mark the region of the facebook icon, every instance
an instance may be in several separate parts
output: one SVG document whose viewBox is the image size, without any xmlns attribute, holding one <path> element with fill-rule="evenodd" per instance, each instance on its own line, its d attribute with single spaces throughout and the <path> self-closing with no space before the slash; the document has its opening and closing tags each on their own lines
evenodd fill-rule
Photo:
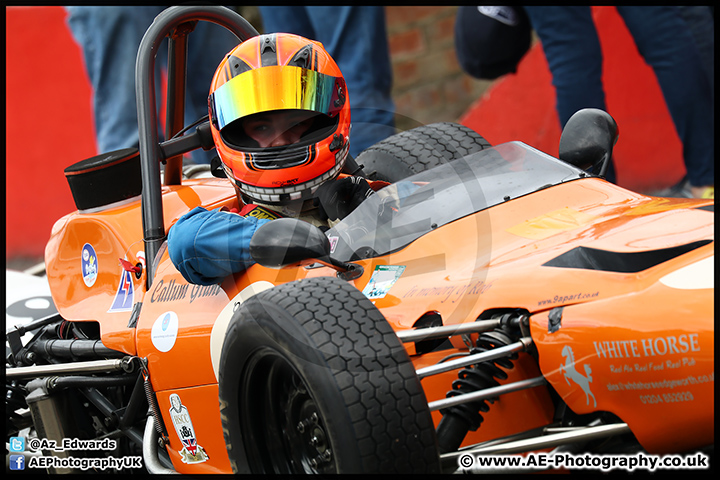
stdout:
<svg viewBox="0 0 720 480">
<path fill-rule="evenodd" d="M 11 470 L 25 470 L 25 459 L 24 455 L 10 455 L 9 466 Z"/>
</svg>

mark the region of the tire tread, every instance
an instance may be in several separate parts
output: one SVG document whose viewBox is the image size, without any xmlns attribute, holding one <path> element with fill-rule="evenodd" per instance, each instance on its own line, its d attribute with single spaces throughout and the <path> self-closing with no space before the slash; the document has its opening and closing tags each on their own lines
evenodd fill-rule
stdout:
<svg viewBox="0 0 720 480">
<path fill-rule="evenodd" d="M 336 373 L 335 377 L 355 432 L 362 463 L 367 469 L 367 473 L 392 472 L 418 473 L 439 472 L 439 463 L 433 423 L 422 387 L 407 353 L 390 326 L 376 307 L 358 290 L 346 282 L 330 277 L 319 277 L 284 284 L 261 293 L 249 300 L 269 302 L 282 308 L 296 319 L 318 349 L 322 351 L 328 364 Z"/>
</svg>

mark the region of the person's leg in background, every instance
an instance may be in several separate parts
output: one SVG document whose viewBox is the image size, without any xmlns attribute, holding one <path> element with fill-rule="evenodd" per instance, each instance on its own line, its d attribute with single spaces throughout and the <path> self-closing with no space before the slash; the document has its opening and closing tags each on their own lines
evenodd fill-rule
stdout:
<svg viewBox="0 0 720 480">
<path fill-rule="evenodd" d="M 709 77 L 709 82 L 712 87 L 714 84 L 714 7 L 689 5 L 678 7 L 681 15 L 692 35 L 701 58 L 706 73 Z"/>
<path fill-rule="evenodd" d="M 73 6 L 66 8 L 68 14 L 67 23 L 75 40 L 81 47 L 86 68 L 93 92 L 92 103 L 98 153 L 138 146 L 138 133 L 135 88 L 135 62 L 139 45 L 145 32 L 157 14 L 166 7 Z"/>
<path fill-rule="evenodd" d="M 679 137 L 683 145 L 683 156 L 692 195 L 698 197 L 705 195 L 707 189 L 714 186 L 714 110 L 712 86 L 693 36 L 676 7 L 666 6 L 639 7 L 617 6 L 618 10 L 633 37 L 641 55 L 654 70 Z"/>
<path fill-rule="evenodd" d="M 309 19 L 307 6 L 259 6 L 258 9 L 262 19 L 263 33 L 292 33 L 312 40 L 321 41 L 315 36 L 317 35 L 312 24 Z"/>
<path fill-rule="evenodd" d="M 391 95 L 392 83 L 392 74 L 385 20 L 384 7 L 378 6 L 271 7 L 262 5 L 259 9 L 263 20 L 263 28 L 266 33 L 278 32 L 293 33 L 321 42 L 337 63 L 347 83 L 351 110 L 352 125 L 350 147 L 350 153 L 354 158 L 364 149 L 395 133 L 394 113 L 395 109 Z"/>
<path fill-rule="evenodd" d="M 123 148 L 139 147 L 135 82 L 135 65 L 139 45 L 147 29 L 153 21 L 166 7 L 135 6 L 91 7 L 72 6 L 66 8 L 69 14 L 67 22 L 75 40 L 81 46 L 87 72 L 93 91 L 93 110 L 98 152 L 102 153 Z M 223 27 L 201 20 L 190 35 L 188 42 L 187 88 L 184 123 L 188 125 L 208 113 L 207 99 L 212 77 L 223 56 L 239 43 L 238 39 Z M 167 68 L 167 39 L 160 46 L 155 60 L 156 68 L 155 78 L 156 98 L 158 105 L 163 104 L 160 96 L 161 72 Z M 209 163 L 212 153 L 196 149 L 185 164 Z M 165 133 L 159 129 L 161 139 Z"/>
<path fill-rule="evenodd" d="M 212 79 L 217 68 L 224 56 L 240 43 L 239 39 L 224 27 L 205 21 L 200 21 L 188 38 L 188 56 L 185 113 L 184 124 L 188 125 L 208 114 L 208 97 Z M 190 159 L 186 158 L 183 164 L 207 164 L 216 154 L 214 149 L 207 151 L 199 149 L 192 152 Z"/>
<path fill-rule="evenodd" d="M 539 38 L 553 78 L 552 82 L 556 91 L 558 116 L 562 128 L 574 113 L 583 108 L 597 108 L 607 111 L 602 80 L 602 51 L 590 7 L 586 6 L 529 7 L 525 6 L 531 24 Z M 615 167 L 611 161 L 606 175 L 607 181 L 616 182 Z"/>
</svg>

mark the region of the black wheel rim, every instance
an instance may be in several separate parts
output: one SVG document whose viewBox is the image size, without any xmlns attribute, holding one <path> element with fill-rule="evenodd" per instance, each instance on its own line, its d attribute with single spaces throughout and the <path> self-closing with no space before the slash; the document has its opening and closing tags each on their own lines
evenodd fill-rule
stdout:
<svg viewBox="0 0 720 480">
<path fill-rule="evenodd" d="M 336 473 L 335 457 L 324 421 L 316 403 L 302 377 L 283 354 L 266 346 L 252 354 L 241 376 L 239 399 L 239 411 L 244 444 L 252 472 L 272 473 Z"/>
</svg>

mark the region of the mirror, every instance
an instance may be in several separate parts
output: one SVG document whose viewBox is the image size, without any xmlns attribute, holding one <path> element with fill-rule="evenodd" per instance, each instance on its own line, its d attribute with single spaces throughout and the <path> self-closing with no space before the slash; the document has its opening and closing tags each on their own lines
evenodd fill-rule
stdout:
<svg viewBox="0 0 720 480">
<path fill-rule="evenodd" d="M 252 257 L 257 263 L 266 267 L 277 268 L 302 262 L 309 263 L 313 260 L 328 259 L 330 252 L 330 244 L 328 239 L 320 229 L 309 223 L 295 218 L 280 218 L 266 223 L 257 229 L 250 242 L 249 250 Z"/>
<path fill-rule="evenodd" d="M 568 121 L 562 133 L 559 145 L 559 158 L 568 163 L 585 170 L 592 168 L 593 172 L 599 170 L 598 176 L 604 176 L 610 161 L 613 149 L 618 137 L 618 128 L 614 119 L 604 110 L 588 108 L 577 111 Z"/>
</svg>

